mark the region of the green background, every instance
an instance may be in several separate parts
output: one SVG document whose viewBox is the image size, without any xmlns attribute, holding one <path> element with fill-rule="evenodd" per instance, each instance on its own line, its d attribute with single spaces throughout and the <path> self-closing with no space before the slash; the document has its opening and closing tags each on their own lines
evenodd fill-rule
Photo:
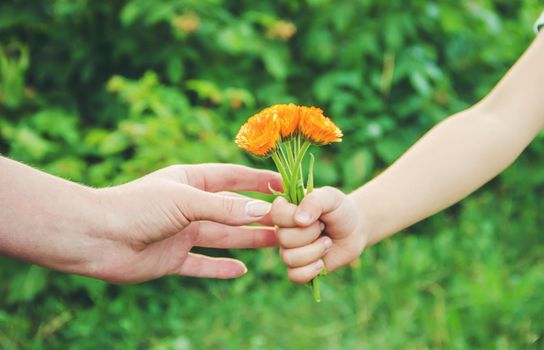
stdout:
<svg viewBox="0 0 544 350">
<path fill-rule="evenodd" d="M 290 102 L 319 106 L 345 131 L 344 143 L 317 150 L 316 185 L 334 185 L 350 192 L 387 167 L 423 133 L 444 118 L 475 103 L 487 93 L 535 37 L 530 28 L 544 6 L 539 0 L 383 1 L 379 0 L 237 1 L 173 1 L 7 0 L 0 3 L 0 153 L 54 174 L 92 186 L 106 186 L 125 182 L 172 163 L 231 162 L 271 168 L 271 162 L 253 159 L 236 148 L 232 139 L 243 120 L 269 104 Z M 544 188 L 544 138 L 541 134 L 511 168 L 462 203 L 366 251 L 358 262 L 322 281 L 323 303 L 315 305 L 307 288 L 290 284 L 276 250 L 212 252 L 244 259 L 251 271 L 236 281 L 197 280 L 171 277 L 135 286 L 116 286 L 81 277 L 65 275 L 5 258 L 0 260 L 0 349 L 113 349 L 544 349 L 544 219 L 542 215 Z"/>
</svg>

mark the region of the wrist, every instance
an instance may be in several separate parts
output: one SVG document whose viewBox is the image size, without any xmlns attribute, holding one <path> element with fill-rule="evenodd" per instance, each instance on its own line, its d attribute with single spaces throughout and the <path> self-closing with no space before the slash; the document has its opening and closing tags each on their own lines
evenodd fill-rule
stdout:
<svg viewBox="0 0 544 350">
<path fill-rule="evenodd" d="M 354 203 L 359 221 L 356 234 L 361 238 L 363 250 L 375 244 L 383 239 L 380 229 L 379 220 L 377 220 L 373 208 L 374 208 L 372 204 L 376 204 L 375 201 L 365 198 L 365 194 L 361 193 L 361 189 L 348 194 L 349 199 Z"/>
<path fill-rule="evenodd" d="M 43 214 L 37 215 L 31 225 L 38 228 L 32 235 L 22 236 L 18 242 L 22 248 L 19 255 L 15 255 L 15 257 L 26 261 L 64 272 L 78 274 L 92 277 L 95 263 L 101 249 L 101 243 L 98 235 L 102 223 L 99 214 L 101 212 L 100 203 L 95 189 L 75 184 L 69 182 L 68 186 L 57 186 L 57 197 L 53 200 L 47 198 L 39 199 L 35 202 L 36 206 L 35 210 Z"/>
<path fill-rule="evenodd" d="M 121 224 L 114 221 L 119 219 L 120 215 L 116 213 L 113 204 L 117 189 L 116 187 L 95 189 L 93 188 L 87 188 L 85 193 L 86 201 L 90 210 L 84 217 L 85 224 L 83 234 L 86 247 L 84 257 L 75 273 L 97 279 L 106 280 L 111 273 L 111 259 L 116 257 L 112 253 L 112 247 L 119 246 L 116 237 L 117 227 Z"/>
<path fill-rule="evenodd" d="M 72 215 L 66 216 L 67 219 L 66 230 L 64 234 L 59 234 L 59 239 L 65 237 L 73 242 L 73 244 L 66 243 L 67 251 L 63 254 L 69 262 L 63 262 L 61 270 L 65 272 L 73 273 L 96 278 L 102 261 L 103 250 L 107 229 L 105 217 L 106 212 L 100 190 L 88 187 L 81 186 L 76 193 Z"/>
</svg>

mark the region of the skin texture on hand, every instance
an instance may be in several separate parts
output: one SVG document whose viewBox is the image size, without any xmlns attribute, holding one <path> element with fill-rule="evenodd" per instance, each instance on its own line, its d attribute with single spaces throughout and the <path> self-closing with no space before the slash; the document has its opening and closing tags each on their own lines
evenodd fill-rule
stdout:
<svg viewBox="0 0 544 350">
<path fill-rule="evenodd" d="M 106 209 L 105 220 L 108 228 L 95 237 L 106 242 L 101 253 L 103 259 L 109 261 L 105 267 L 100 261 L 94 271 L 102 279 L 119 282 L 134 282 L 158 277 L 168 274 L 174 274 L 197 277 L 228 278 L 238 277 L 246 272 L 246 268 L 240 261 L 224 258 L 214 258 L 191 253 L 190 249 L 194 246 L 214 248 L 251 248 L 273 246 L 276 242 L 273 229 L 242 226 L 261 220 L 271 210 L 268 203 L 226 193 L 215 193 L 227 190 L 269 192 L 268 183 L 275 188 L 281 188 L 281 180 L 276 173 L 232 165 L 205 165 L 175 166 L 160 170 L 128 184 L 99 191 Z"/>
<path fill-rule="evenodd" d="M 233 259 L 208 257 L 189 252 L 193 246 L 217 248 L 251 248 L 277 245 L 274 230 L 267 227 L 244 227 L 259 221 L 266 224 L 266 215 L 270 209 L 270 204 L 222 191 L 252 191 L 269 193 L 269 185 L 276 190 L 281 190 L 281 177 L 273 172 L 226 164 L 178 165 L 162 169 L 127 184 L 103 189 L 92 189 L 52 176 L 0 156 L 0 253 L 62 271 L 85 275 L 116 283 L 134 283 L 169 275 L 180 275 L 217 278 L 235 278 L 247 272 L 244 263 Z"/>
<path fill-rule="evenodd" d="M 303 284 L 308 282 L 319 274 L 324 264 L 328 271 L 333 271 L 351 262 L 359 257 L 367 242 L 362 217 L 352 199 L 340 191 L 330 187 L 324 187 L 315 190 L 306 196 L 298 207 L 281 197 L 274 200 L 271 216 L 273 223 L 278 226 L 277 233 L 282 259 L 287 266 L 289 279 L 296 283 Z"/>
</svg>

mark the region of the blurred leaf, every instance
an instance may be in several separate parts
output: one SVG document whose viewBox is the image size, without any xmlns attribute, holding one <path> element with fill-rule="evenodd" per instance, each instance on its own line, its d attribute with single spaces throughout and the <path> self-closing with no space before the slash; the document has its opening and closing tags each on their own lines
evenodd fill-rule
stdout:
<svg viewBox="0 0 544 350">
<path fill-rule="evenodd" d="M 6 300 L 8 304 L 11 304 L 19 302 L 30 302 L 41 292 L 46 289 L 47 274 L 47 270 L 44 269 L 37 266 L 31 265 L 32 266 L 27 266 L 26 271 L 20 271 L 11 281 L 9 289 L 9 293 Z"/>
<path fill-rule="evenodd" d="M 31 157 L 31 159 L 40 160 L 44 158 L 48 152 L 52 150 L 52 146 L 44 139 L 29 128 L 23 127 L 24 128 L 18 129 L 13 141 L 13 152 L 19 153 L 21 157 L 25 155 Z"/>
<path fill-rule="evenodd" d="M 268 72 L 275 78 L 279 80 L 282 80 L 286 78 L 288 73 L 288 67 L 287 63 L 288 59 L 287 55 L 287 51 L 280 47 L 275 46 L 271 46 L 266 48 L 263 52 L 262 58 L 265 66 Z"/>
<path fill-rule="evenodd" d="M 391 164 L 403 154 L 407 149 L 408 144 L 407 140 L 398 137 L 392 136 L 388 136 L 376 143 L 376 150 L 378 154 L 386 164 Z"/>
<path fill-rule="evenodd" d="M 120 152 L 126 149 L 129 145 L 129 139 L 123 134 L 118 132 L 116 133 L 112 133 L 106 136 L 103 140 L 100 145 L 100 153 L 107 155 L 115 154 Z"/>
<path fill-rule="evenodd" d="M 181 81 L 184 71 L 184 69 L 182 61 L 180 58 L 172 58 L 172 59 L 168 61 L 167 70 L 168 77 L 172 83 L 178 83 Z"/>
<path fill-rule="evenodd" d="M 422 74 L 418 71 L 414 71 L 410 76 L 410 80 L 412 84 L 413 87 L 422 95 L 427 95 L 431 93 L 432 88 L 429 82 L 423 74 Z"/>
<path fill-rule="evenodd" d="M 373 159 L 371 153 L 367 150 L 360 150 L 352 154 L 349 158 L 344 161 L 343 166 L 343 171 L 344 185 L 347 190 L 351 190 L 356 188 L 360 186 L 370 175 L 372 171 L 373 167 Z"/>
</svg>

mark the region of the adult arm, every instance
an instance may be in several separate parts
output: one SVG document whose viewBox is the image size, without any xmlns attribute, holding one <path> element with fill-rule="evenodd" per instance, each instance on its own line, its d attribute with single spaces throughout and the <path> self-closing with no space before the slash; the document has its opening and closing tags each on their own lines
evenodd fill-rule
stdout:
<svg viewBox="0 0 544 350">
<path fill-rule="evenodd" d="M 45 173 L 4 157 L 0 157 L 0 253 L 61 271 L 85 275 L 119 283 L 138 282 L 170 274 L 204 277 L 230 278 L 242 275 L 247 270 L 242 262 L 231 259 L 213 258 L 191 253 L 192 246 L 223 248 L 243 248 L 275 245 L 275 237 L 272 229 L 242 227 L 263 218 L 270 208 L 268 203 L 239 196 L 224 195 L 216 192 L 228 190 L 240 190 L 268 192 L 268 184 L 281 191 L 281 179 L 277 173 L 234 165 L 207 164 L 169 167 L 150 174 L 128 184 L 102 189 L 93 189 Z"/>
</svg>

